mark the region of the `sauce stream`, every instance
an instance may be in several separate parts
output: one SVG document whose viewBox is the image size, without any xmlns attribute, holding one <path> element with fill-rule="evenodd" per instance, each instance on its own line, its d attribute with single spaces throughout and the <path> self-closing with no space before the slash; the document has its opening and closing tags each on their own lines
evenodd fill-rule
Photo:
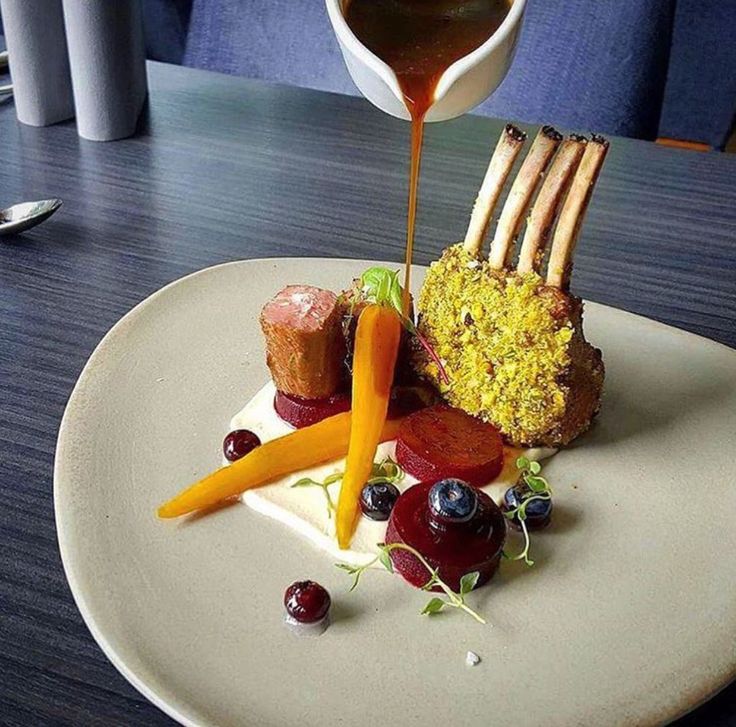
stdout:
<svg viewBox="0 0 736 727">
<path fill-rule="evenodd" d="M 403 310 L 408 314 L 410 299 L 410 277 L 416 217 L 418 186 L 425 116 L 434 102 L 436 87 L 443 73 L 455 62 L 479 47 L 497 30 L 508 13 L 512 0 L 345 0 L 344 14 L 348 25 L 359 40 L 394 71 L 411 119 L 411 151 Z"/>
</svg>

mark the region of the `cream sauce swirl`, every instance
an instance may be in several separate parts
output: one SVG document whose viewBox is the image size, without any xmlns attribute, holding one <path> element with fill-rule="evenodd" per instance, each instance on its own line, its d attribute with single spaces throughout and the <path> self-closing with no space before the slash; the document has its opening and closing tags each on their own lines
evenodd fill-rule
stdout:
<svg viewBox="0 0 736 727">
<path fill-rule="evenodd" d="M 378 543 L 384 542 L 387 523 L 360 517 L 350 548 L 342 551 L 338 546 L 335 537 L 334 514 L 329 511 L 325 494 L 320 486 L 294 487 L 295 483 L 306 476 L 320 483 L 332 474 L 344 472 L 345 458 L 291 474 L 262 487 L 245 492 L 240 498 L 248 507 L 282 523 L 311 542 L 335 560 L 355 565 L 363 565 L 374 559 Z M 231 419 L 230 430 L 247 429 L 256 433 L 263 443 L 295 431 L 277 415 L 273 406 L 275 387 L 270 381 Z M 498 478 L 483 488 L 498 504 L 506 489 L 517 480 L 516 460 L 522 453 L 531 459 L 542 460 L 554 454 L 556 450 L 539 448 L 525 450 L 505 448 L 503 469 Z M 395 440 L 378 445 L 375 462 L 395 455 Z M 402 492 L 418 481 L 406 473 L 397 486 Z M 340 486 L 339 481 L 328 487 L 332 501 L 337 502 Z"/>
</svg>

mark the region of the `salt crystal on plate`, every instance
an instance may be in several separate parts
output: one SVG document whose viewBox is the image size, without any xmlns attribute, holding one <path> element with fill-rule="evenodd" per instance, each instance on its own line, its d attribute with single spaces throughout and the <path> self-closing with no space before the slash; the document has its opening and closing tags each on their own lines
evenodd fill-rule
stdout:
<svg viewBox="0 0 736 727">
<path fill-rule="evenodd" d="M 466 655 L 466 665 L 471 667 L 479 664 L 481 660 L 479 656 L 475 653 L 469 650 Z"/>
</svg>

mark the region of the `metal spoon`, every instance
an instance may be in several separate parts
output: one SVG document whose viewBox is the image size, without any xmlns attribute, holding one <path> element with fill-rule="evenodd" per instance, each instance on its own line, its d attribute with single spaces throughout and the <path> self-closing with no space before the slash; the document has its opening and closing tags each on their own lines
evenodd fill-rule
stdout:
<svg viewBox="0 0 736 727">
<path fill-rule="evenodd" d="M 5 71 L 8 67 L 9 63 L 8 58 L 8 52 L 3 50 L 0 54 L 0 71 Z"/>
<path fill-rule="evenodd" d="M 13 87 L 11 83 L 6 85 L 0 85 L 0 100 L 5 100 L 13 95 Z"/>
<path fill-rule="evenodd" d="M 20 203 L 7 208 L 0 210 L 0 236 L 18 234 L 39 224 L 51 216 L 62 204 L 62 200 L 57 198 L 44 200 Z"/>
</svg>

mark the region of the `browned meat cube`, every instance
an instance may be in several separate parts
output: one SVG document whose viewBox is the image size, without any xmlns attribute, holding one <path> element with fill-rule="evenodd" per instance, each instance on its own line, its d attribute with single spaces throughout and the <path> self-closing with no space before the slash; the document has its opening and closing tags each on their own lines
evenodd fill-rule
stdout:
<svg viewBox="0 0 736 727">
<path fill-rule="evenodd" d="M 344 379 L 345 342 L 342 330 L 342 312 L 336 295 L 330 291 L 307 285 L 293 285 L 286 287 L 264 306 L 260 318 L 261 326 L 266 339 L 267 363 L 277 389 L 289 394 L 308 399 L 320 399 L 329 397 L 341 389 Z"/>
</svg>

